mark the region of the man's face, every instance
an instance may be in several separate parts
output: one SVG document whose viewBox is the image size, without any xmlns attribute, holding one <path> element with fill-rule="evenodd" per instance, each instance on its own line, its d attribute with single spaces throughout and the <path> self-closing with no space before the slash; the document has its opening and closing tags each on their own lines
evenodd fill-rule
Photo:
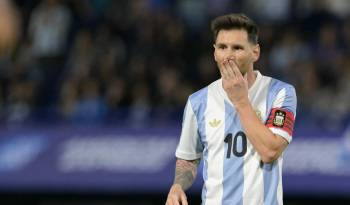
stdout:
<svg viewBox="0 0 350 205">
<path fill-rule="evenodd" d="M 217 36 L 216 41 L 214 45 L 215 50 L 214 51 L 214 57 L 221 72 L 223 67 L 222 63 L 229 59 L 233 59 L 236 64 L 243 75 L 250 69 L 253 69 L 253 63 L 258 60 L 260 53 L 260 48 L 258 44 L 256 46 L 248 41 L 248 35 L 246 31 L 242 29 L 232 29 L 230 30 L 220 30 Z"/>
</svg>

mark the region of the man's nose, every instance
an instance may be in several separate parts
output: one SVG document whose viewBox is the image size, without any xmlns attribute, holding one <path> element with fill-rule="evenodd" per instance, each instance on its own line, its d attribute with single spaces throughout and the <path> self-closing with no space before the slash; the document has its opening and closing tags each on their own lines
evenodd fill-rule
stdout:
<svg viewBox="0 0 350 205">
<path fill-rule="evenodd" d="M 228 49 L 226 54 L 227 56 L 226 60 L 227 59 L 234 59 L 232 60 L 236 59 L 236 54 L 234 49 Z"/>
<path fill-rule="evenodd" d="M 225 60 L 231 60 L 229 59 L 234 60 L 236 59 L 236 58 L 234 54 L 230 54 L 226 56 Z"/>
</svg>

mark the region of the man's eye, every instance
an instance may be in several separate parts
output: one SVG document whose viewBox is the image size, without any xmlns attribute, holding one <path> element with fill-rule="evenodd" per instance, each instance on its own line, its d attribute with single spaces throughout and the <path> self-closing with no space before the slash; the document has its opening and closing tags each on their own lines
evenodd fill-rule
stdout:
<svg viewBox="0 0 350 205">
<path fill-rule="evenodd" d="M 241 46 L 234 46 L 234 49 L 237 50 L 242 50 L 244 48 Z"/>
<path fill-rule="evenodd" d="M 225 49 L 227 47 L 225 46 L 219 46 L 219 49 Z"/>
</svg>

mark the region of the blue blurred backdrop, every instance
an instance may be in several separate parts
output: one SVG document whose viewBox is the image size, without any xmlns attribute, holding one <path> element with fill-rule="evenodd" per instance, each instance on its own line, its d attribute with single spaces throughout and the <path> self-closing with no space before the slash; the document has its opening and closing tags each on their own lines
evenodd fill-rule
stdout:
<svg viewBox="0 0 350 205">
<path fill-rule="evenodd" d="M 350 2 L 346 0 L 133 0 L 32 0 L 1 0 L 0 5 L 0 203 L 47 205 L 64 204 L 123 204 L 127 205 L 144 204 L 164 204 L 174 173 L 175 152 L 181 127 L 182 113 L 188 95 L 220 77 L 213 58 L 213 41 L 210 29 L 210 20 L 219 15 L 234 12 L 243 12 L 255 20 L 260 27 L 261 58 L 254 67 L 262 73 L 285 81 L 296 87 L 298 100 L 297 120 L 293 140 L 285 154 L 283 180 L 285 204 L 296 204 L 323 203 L 332 204 L 349 203 L 350 183 Z M 196 183 L 188 192 L 192 204 L 199 204 L 202 180 L 199 172 Z"/>
</svg>

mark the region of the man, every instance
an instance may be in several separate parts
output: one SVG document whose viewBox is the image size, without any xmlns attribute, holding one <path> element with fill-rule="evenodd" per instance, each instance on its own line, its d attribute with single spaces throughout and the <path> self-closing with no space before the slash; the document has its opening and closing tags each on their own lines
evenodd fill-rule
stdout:
<svg viewBox="0 0 350 205">
<path fill-rule="evenodd" d="M 169 192 L 166 205 L 188 204 L 184 191 L 191 186 L 195 178 L 199 161 L 203 157 L 203 173 L 204 183 L 202 193 L 202 204 L 209 205 L 232 205 L 241 204 L 254 205 L 263 204 L 267 205 L 282 204 L 282 153 L 291 141 L 296 111 L 296 96 L 294 87 L 286 83 L 263 75 L 258 71 L 253 71 L 253 64 L 259 59 L 260 49 L 258 42 L 258 29 L 254 22 L 243 14 L 230 14 L 216 18 L 212 22 L 212 30 L 214 34 L 214 57 L 221 74 L 221 78 L 193 94 L 189 97 L 184 114 L 181 137 L 176 152 L 177 157 L 175 179 Z"/>
</svg>

